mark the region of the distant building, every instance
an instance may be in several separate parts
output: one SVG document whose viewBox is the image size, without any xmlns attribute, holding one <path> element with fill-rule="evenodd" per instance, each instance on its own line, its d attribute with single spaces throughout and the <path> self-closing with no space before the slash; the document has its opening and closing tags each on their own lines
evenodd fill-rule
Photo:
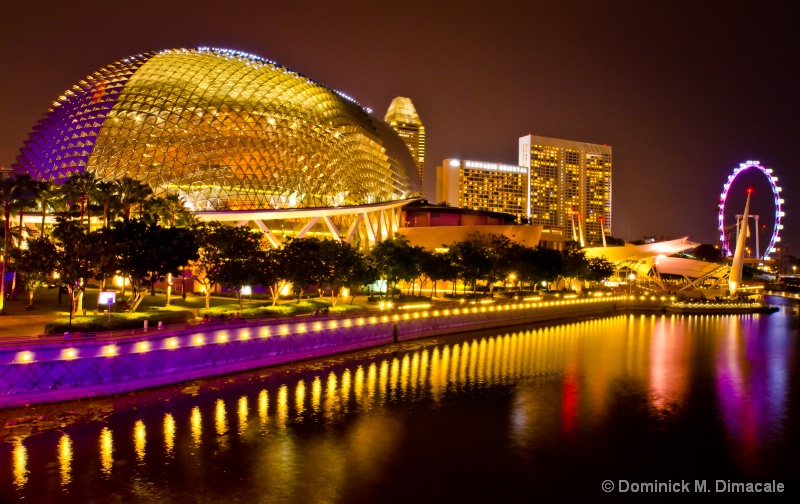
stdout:
<svg viewBox="0 0 800 504">
<path fill-rule="evenodd" d="M 564 243 L 562 229 L 540 225 L 515 225 L 515 216 L 507 213 L 439 205 L 433 205 L 423 201 L 410 203 L 403 207 L 400 213 L 400 226 L 397 233 L 407 238 L 412 245 L 418 245 L 430 250 L 445 247 L 454 242 L 466 240 L 472 233 L 501 234 L 514 241 L 529 247 L 538 247 L 562 250 Z"/>
<path fill-rule="evenodd" d="M 423 174 L 425 154 L 425 128 L 420 119 L 410 98 L 402 97 L 396 97 L 391 103 L 384 119 L 398 134 L 407 146 L 416 165 L 420 181 L 423 181 Z"/>
<path fill-rule="evenodd" d="M 519 165 L 530 169 L 530 217 L 532 223 L 562 227 L 565 231 L 566 236 L 581 239 L 581 230 L 586 244 L 602 243 L 601 227 L 610 234 L 612 221 L 611 200 L 612 150 L 610 146 L 529 135 L 519 139 Z"/>
<path fill-rule="evenodd" d="M 529 200 L 530 176 L 528 167 L 468 160 L 446 159 L 441 166 L 437 167 L 435 201 L 466 209 L 510 213 L 519 221 L 530 217 Z"/>
</svg>

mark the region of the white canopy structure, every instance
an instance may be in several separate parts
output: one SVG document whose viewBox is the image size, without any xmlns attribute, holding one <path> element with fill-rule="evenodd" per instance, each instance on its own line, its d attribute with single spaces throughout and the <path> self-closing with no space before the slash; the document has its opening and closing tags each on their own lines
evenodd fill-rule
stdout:
<svg viewBox="0 0 800 504">
<path fill-rule="evenodd" d="M 616 265 L 617 269 L 627 268 L 636 273 L 638 277 L 649 276 L 651 271 L 655 271 L 654 279 L 660 284 L 659 273 L 683 276 L 688 283 L 679 290 L 686 290 L 707 280 L 713 278 L 717 285 L 727 278 L 730 272 L 730 266 L 698 260 L 670 256 L 695 248 L 700 244 L 688 240 L 688 236 L 679 239 L 640 245 L 628 245 L 617 247 L 594 247 L 585 249 L 587 257 L 604 257 Z"/>
</svg>

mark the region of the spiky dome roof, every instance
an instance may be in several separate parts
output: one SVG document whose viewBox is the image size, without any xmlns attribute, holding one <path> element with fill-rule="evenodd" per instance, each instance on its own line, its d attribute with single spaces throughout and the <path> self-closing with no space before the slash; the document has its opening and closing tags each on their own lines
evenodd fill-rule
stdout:
<svg viewBox="0 0 800 504">
<path fill-rule="evenodd" d="M 63 181 L 72 174 L 87 171 L 106 181 L 128 176 L 149 183 L 157 194 L 172 193 L 184 196 L 193 207 L 201 210 L 310 208 L 369 204 L 413 198 L 422 192 L 413 161 L 399 136 L 389 127 L 350 98 L 271 61 L 242 52 L 209 48 L 167 50 L 142 54 L 113 63 L 84 78 L 56 100 L 26 141 L 13 169 L 41 179 Z"/>
</svg>

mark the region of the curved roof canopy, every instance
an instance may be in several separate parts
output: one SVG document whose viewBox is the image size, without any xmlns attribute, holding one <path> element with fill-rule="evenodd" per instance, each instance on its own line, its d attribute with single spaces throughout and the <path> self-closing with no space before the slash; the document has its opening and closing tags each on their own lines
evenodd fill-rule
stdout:
<svg viewBox="0 0 800 504">
<path fill-rule="evenodd" d="M 373 204 L 411 199 L 420 195 L 421 187 L 412 158 L 403 142 L 387 124 L 374 117 L 353 100 L 298 73 L 254 55 L 221 49 L 202 48 L 167 50 L 133 56 L 107 66 L 88 76 L 60 96 L 33 130 L 13 168 L 41 179 L 62 181 L 75 173 L 88 171 L 107 181 L 127 176 L 149 183 L 157 194 L 174 193 L 183 196 L 197 210 L 237 210 L 315 208 Z"/>
</svg>

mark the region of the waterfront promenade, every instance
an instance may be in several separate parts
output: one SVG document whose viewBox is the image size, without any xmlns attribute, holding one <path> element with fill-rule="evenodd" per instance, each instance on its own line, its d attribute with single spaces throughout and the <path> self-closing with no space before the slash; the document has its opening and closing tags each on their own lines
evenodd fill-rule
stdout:
<svg viewBox="0 0 800 504">
<path fill-rule="evenodd" d="M 110 395 L 353 351 L 406 340 L 466 331 L 607 314 L 623 310 L 664 311 L 675 302 L 675 297 L 639 294 L 632 296 L 607 292 L 591 296 L 535 297 L 520 300 L 505 299 L 444 303 L 384 311 L 370 310 L 359 314 L 230 320 L 226 323 L 204 324 L 182 324 L 156 328 L 93 333 L 80 338 L 41 334 L 39 329 L 31 334 L 0 337 L 0 408 Z M 14 333 L 14 326 L 38 329 L 29 317 L 48 317 L 43 315 L 8 314 L 4 320 L 6 331 Z M 726 309 L 714 309 L 719 314 Z"/>
<path fill-rule="evenodd" d="M 354 315 L 309 317 L 303 316 L 279 319 L 252 319 L 220 324 L 181 326 L 173 328 L 97 333 L 90 338 L 66 339 L 61 336 L 13 339 L 0 345 L 0 408 L 113 394 L 351 351 L 403 340 L 462 331 L 602 314 L 626 308 L 626 296 L 606 294 L 598 297 L 528 301 L 502 300 L 484 304 L 465 304 L 447 308 L 426 308 Z M 656 304 L 665 302 L 654 297 L 645 303 Z"/>
</svg>

